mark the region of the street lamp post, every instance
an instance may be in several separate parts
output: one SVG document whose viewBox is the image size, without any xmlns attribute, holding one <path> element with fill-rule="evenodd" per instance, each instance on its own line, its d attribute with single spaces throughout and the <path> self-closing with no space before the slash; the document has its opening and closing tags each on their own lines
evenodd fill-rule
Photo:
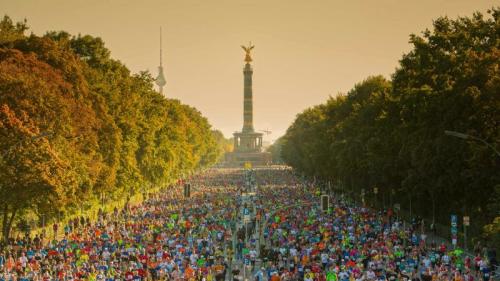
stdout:
<svg viewBox="0 0 500 281">
<path fill-rule="evenodd" d="M 493 150 L 496 154 L 496 155 L 500 157 L 500 153 L 495 147 L 484 140 L 475 136 L 474 136 L 459 132 L 447 130 L 446 130 L 443 132 L 447 135 L 459 138 L 466 140 L 473 140 L 478 141 L 482 143 Z"/>
<path fill-rule="evenodd" d="M 455 131 L 446 130 L 443 132 L 447 135 L 466 140 L 471 140 L 478 141 L 482 143 L 491 149 L 496 153 L 496 155 L 500 157 L 500 153 L 494 146 L 483 139 L 482 139 L 478 137 L 459 132 Z M 464 216 L 463 230 L 464 232 L 464 247 L 467 251 L 467 227 L 469 224 L 469 218 L 468 216 Z M 465 209 L 465 205 L 464 203 L 464 207 Z"/>
<path fill-rule="evenodd" d="M 412 192 L 409 193 L 409 198 L 410 200 L 409 199 L 410 211 L 410 221 L 412 218 Z"/>
<path fill-rule="evenodd" d="M 365 190 L 363 187 L 361 190 L 361 199 L 363 207 L 365 207 Z"/>
<path fill-rule="evenodd" d="M 393 198 L 395 194 L 395 191 L 392 187 L 390 195 L 390 208 L 393 208 Z"/>
</svg>

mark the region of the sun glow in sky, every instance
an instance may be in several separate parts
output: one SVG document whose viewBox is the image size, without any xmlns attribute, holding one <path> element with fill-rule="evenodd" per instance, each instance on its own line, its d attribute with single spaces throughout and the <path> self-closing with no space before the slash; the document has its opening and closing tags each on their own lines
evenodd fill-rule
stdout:
<svg viewBox="0 0 500 281">
<path fill-rule="evenodd" d="M 7 14 L 16 21 L 26 18 L 31 31 L 39 35 L 51 30 L 64 30 L 74 34 L 87 34 L 102 37 L 114 58 L 120 60 L 134 72 L 148 70 L 156 77 L 159 61 L 159 26 L 163 27 L 163 62 L 167 84 L 164 90 L 166 95 L 196 107 L 206 116 L 214 127 L 223 131 L 227 137 L 243 127 L 243 65 L 244 53 L 240 46 L 251 41 L 256 46 L 253 52 L 254 84 L 254 126 L 256 130 L 271 130 L 272 134 L 266 137 L 269 142 L 282 135 L 298 113 L 310 106 L 324 102 L 329 96 L 348 91 L 356 83 L 371 75 L 381 74 L 388 77 L 393 73 L 402 54 L 411 50 L 408 41 L 410 33 L 419 33 L 432 25 L 432 20 L 440 16 L 470 16 L 475 11 L 484 12 L 499 2 L 478 0 L 424 0 L 414 1 L 392 0 L 352 0 L 348 1 L 330 0 L 253 0 L 43 0 L 0 0 L 0 14 Z"/>
</svg>

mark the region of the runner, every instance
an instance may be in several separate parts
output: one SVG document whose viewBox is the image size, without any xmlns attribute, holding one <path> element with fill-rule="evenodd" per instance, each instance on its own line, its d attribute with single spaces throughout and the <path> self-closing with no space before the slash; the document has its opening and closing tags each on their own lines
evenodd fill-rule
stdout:
<svg viewBox="0 0 500 281">
<path fill-rule="evenodd" d="M 387 217 L 390 212 L 376 212 L 335 196 L 328 212 L 321 212 L 318 197 L 311 184 L 298 179 L 289 168 L 255 169 L 257 188 L 253 191 L 246 186 L 244 171 L 239 169 L 209 170 L 190 179 L 192 189 L 190 198 L 184 198 L 182 183 L 153 196 L 141 204 L 101 213 L 95 222 L 82 218 L 71 220 L 63 228 L 60 239 L 47 240 L 45 236 L 28 237 L 13 239 L 0 253 L 0 280 L 226 280 L 230 280 L 233 271 L 235 280 L 246 278 L 260 281 L 277 280 L 341 281 L 382 280 L 423 280 L 488 281 L 493 279 L 487 259 L 479 254 L 473 259 L 465 257 L 463 251 L 449 249 L 444 245 L 434 247 L 427 245 L 414 229 L 403 229 L 401 221 Z M 250 223 L 244 224 L 244 208 L 249 209 Z M 250 191 L 255 192 L 256 196 L 244 195 Z"/>
</svg>

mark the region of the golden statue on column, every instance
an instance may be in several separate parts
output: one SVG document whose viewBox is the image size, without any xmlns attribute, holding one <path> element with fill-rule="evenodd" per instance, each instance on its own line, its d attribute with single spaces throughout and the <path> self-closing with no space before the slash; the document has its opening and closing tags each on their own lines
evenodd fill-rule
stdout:
<svg viewBox="0 0 500 281">
<path fill-rule="evenodd" d="M 251 54 L 250 56 L 251 51 L 255 46 L 251 44 L 251 41 L 248 46 L 248 47 L 241 45 L 242 49 L 246 52 L 245 60 L 244 61 L 248 63 L 252 62 Z"/>
</svg>

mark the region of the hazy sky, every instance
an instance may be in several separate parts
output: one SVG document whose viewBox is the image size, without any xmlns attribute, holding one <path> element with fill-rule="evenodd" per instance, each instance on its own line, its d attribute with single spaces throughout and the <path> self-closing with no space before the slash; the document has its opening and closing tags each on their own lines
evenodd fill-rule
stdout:
<svg viewBox="0 0 500 281">
<path fill-rule="evenodd" d="M 466 0 L 363 0 L 299 0 L 70 0 L 0 0 L 0 14 L 7 14 L 15 20 L 27 19 L 32 31 L 39 35 L 51 30 L 64 30 L 74 34 L 89 34 L 103 38 L 113 57 L 123 62 L 134 72 L 147 69 L 156 76 L 159 63 L 159 26 L 163 28 L 164 65 L 167 84 L 165 88 L 166 95 L 196 107 L 206 116 L 214 127 L 220 129 L 228 136 L 243 126 L 243 65 L 244 53 L 240 46 L 251 41 L 256 45 L 253 53 L 254 83 L 254 127 L 258 130 L 271 129 L 273 133 L 266 140 L 273 140 L 282 135 L 298 113 L 309 106 L 321 103 L 331 95 L 347 91 L 356 83 L 371 75 L 381 74 L 387 77 L 393 72 L 402 54 L 409 50 L 408 38 L 410 33 L 418 33 L 432 25 L 432 20 L 440 16 L 469 16 L 475 11 L 484 12 L 500 1 Z"/>
</svg>

